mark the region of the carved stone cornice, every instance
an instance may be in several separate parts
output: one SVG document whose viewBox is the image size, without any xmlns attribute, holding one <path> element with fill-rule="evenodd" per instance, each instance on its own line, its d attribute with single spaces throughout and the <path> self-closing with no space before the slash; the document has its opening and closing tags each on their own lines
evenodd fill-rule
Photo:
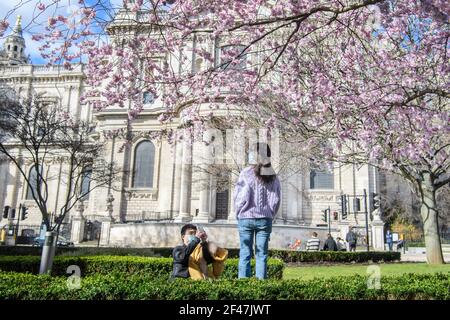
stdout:
<svg viewBox="0 0 450 320">
<path fill-rule="evenodd" d="M 69 161 L 69 157 L 67 156 L 53 156 L 55 157 L 48 158 L 43 161 L 43 164 L 47 166 L 63 163 Z M 21 158 L 23 159 L 23 163 L 27 166 L 30 166 L 35 164 L 35 162 L 32 158 L 28 157 L 26 158 Z M 42 165 L 42 160 L 41 163 Z"/>
<path fill-rule="evenodd" d="M 339 194 L 332 192 L 311 192 L 307 194 L 307 197 L 310 201 L 315 202 L 337 202 L 339 199 Z"/>
<path fill-rule="evenodd" d="M 135 199 L 142 200 L 157 200 L 158 190 L 157 188 L 147 189 L 142 189 L 128 188 L 126 189 L 125 190 L 125 199 L 129 201 L 130 200 L 137 200 Z"/>
<path fill-rule="evenodd" d="M 23 203 L 27 208 L 38 208 L 38 206 L 35 200 L 24 200 Z"/>
</svg>

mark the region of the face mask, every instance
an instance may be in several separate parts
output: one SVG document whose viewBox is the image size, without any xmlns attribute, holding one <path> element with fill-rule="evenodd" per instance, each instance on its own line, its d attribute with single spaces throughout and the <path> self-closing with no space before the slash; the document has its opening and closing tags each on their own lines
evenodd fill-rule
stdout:
<svg viewBox="0 0 450 320">
<path fill-rule="evenodd" d="M 196 237 L 195 235 L 189 235 L 188 239 L 188 243 L 192 243 L 190 242 L 195 241 Z"/>
</svg>

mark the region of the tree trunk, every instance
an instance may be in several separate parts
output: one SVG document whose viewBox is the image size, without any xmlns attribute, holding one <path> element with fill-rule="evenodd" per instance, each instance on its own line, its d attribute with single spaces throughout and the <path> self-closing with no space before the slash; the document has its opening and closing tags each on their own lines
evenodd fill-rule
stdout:
<svg viewBox="0 0 450 320">
<path fill-rule="evenodd" d="M 45 236 L 44 245 L 42 251 L 40 266 L 39 274 L 50 274 L 51 272 L 56 245 L 56 236 L 55 232 L 51 231 L 47 231 Z"/>
<path fill-rule="evenodd" d="M 426 252 L 428 264 L 444 264 L 441 244 L 440 239 L 438 219 L 438 215 L 436 199 L 436 191 L 433 185 L 431 177 L 429 173 L 425 173 L 424 178 L 421 184 L 422 193 L 421 200 L 422 198 L 421 213 L 423 224 L 425 240 Z"/>
</svg>

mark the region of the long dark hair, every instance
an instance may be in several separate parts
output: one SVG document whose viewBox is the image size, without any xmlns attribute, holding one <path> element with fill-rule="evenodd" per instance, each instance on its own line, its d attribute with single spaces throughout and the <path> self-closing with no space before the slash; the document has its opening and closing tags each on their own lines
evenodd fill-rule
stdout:
<svg viewBox="0 0 450 320">
<path fill-rule="evenodd" d="M 269 161 L 270 162 L 264 164 L 261 162 L 259 157 L 256 157 L 257 161 L 257 163 L 254 167 L 254 172 L 257 178 L 261 181 L 267 184 L 268 183 L 272 182 L 276 177 L 276 175 L 274 171 L 271 167 L 271 162 Z M 262 143 L 258 142 L 256 145 L 256 150 L 257 154 L 260 154 L 269 158 L 271 157 L 271 151 L 269 145 L 266 143 Z M 270 168 L 273 173 L 274 174 L 262 174 L 262 172 L 261 172 L 263 168 Z"/>
</svg>

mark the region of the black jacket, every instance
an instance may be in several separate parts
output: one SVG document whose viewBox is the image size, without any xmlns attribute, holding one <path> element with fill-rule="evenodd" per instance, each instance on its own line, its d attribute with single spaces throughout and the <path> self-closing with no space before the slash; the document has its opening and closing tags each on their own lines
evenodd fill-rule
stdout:
<svg viewBox="0 0 450 320">
<path fill-rule="evenodd" d="M 182 245 L 175 247 L 172 254 L 173 258 L 173 272 L 171 276 L 173 278 L 188 278 L 190 277 L 188 269 L 188 264 L 190 255 L 195 249 L 201 240 L 196 237 L 194 241 L 192 241 L 187 245 Z"/>
<path fill-rule="evenodd" d="M 353 244 L 356 245 L 357 241 L 357 236 L 354 232 L 350 231 L 351 232 L 348 232 L 346 236 L 346 240 L 349 244 Z"/>
<path fill-rule="evenodd" d="M 336 243 L 334 239 L 332 238 L 327 238 L 324 245 L 323 250 L 328 251 L 338 251 L 338 248 Z"/>
</svg>

